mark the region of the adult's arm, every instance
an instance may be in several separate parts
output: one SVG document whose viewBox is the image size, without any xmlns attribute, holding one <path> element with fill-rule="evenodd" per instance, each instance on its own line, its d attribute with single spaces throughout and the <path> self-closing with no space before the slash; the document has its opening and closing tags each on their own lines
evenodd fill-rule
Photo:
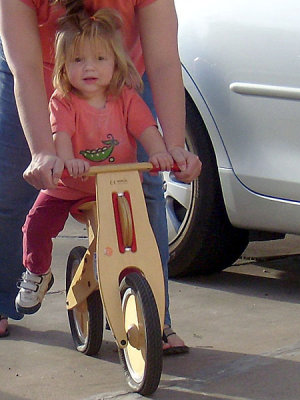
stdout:
<svg viewBox="0 0 300 400">
<path fill-rule="evenodd" d="M 146 69 L 149 79 L 153 95 L 154 103 L 163 132 L 166 145 L 168 150 L 182 170 L 182 172 L 177 174 L 178 178 L 187 182 L 191 181 L 199 175 L 201 168 L 201 163 L 196 155 L 184 150 L 185 123 L 185 98 L 182 78 L 180 61 L 178 53 L 177 32 L 178 26 L 174 0 L 157 0 L 152 3 L 139 9 L 138 14 L 139 27 Z"/>
<path fill-rule="evenodd" d="M 63 163 L 56 155 L 49 120 L 48 102 L 45 88 L 43 70 L 42 53 L 35 10 L 18 0 L 0 0 L 0 34 L 7 62 L 14 77 L 15 98 L 21 122 L 32 156 L 32 161 L 24 173 L 24 178 L 37 189 L 54 187 L 63 168 Z"/>
</svg>

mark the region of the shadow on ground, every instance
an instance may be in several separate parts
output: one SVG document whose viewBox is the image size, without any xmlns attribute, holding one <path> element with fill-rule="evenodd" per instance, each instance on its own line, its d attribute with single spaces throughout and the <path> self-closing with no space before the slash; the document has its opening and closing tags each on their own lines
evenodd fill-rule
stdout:
<svg viewBox="0 0 300 400">
<path fill-rule="evenodd" d="M 291 256 L 287 257 L 282 257 L 274 259 L 258 261 L 251 261 L 251 265 L 247 263 L 238 264 L 223 271 L 212 275 L 193 276 L 185 277 L 175 281 L 195 286 L 215 289 L 228 292 L 262 298 L 268 298 L 275 300 L 296 303 L 300 303 L 300 256 Z M 259 274 L 256 273 L 259 268 Z"/>
</svg>

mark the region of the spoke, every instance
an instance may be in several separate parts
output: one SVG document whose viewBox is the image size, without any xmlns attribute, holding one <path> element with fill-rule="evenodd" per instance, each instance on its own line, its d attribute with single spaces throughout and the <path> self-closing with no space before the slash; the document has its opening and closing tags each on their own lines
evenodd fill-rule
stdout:
<svg viewBox="0 0 300 400">
<path fill-rule="evenodd" d="M 180 223 L 175 214 L 171 203 L 167 202 L 166 214 L 167 218 L 168 233 L 169 241 L 175 237 L 180 227 Z"/>
<path fill-rule="evenodd" d="M 189 184 L 184 184 L 184 183 L 171 180 L 170 179 L 167 183 L 167 189 L 165 193 L 165 197 L 170 197 L 177 201 L 180 204 L 186 209 L 188 209 L 190 204 L 191 190 L 191 185 Z"/>
<path fill-rule="evenodd" d="M 175 239 L 183 226 L 184 222 L 184 217 L 185 211 L 188 211 L 190 206 L 192 191 L 192 185 L 177 181 L 170 173 L 163 173 L 164 179 L 164 183 L 166 203 L 166 208 L 168 231 L 168 238 L 170 243 Z M 179 210 L 181 212 L 178 214 Z"/>
</svg>

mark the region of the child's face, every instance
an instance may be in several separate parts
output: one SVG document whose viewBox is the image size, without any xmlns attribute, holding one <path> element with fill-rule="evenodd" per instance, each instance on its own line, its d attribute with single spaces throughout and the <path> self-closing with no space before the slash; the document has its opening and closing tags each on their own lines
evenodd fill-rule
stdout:
<svg viewBox="0 0 300 400">
<path fill-rule="evenodd" d="M 96 48 L 86 40 L 72 58 L 66 62 L 66 71 L 70 82 L 73 87 L 79 91 L 82 96 L 88 99 L 91 99 L 105 96 L 105 92 L 112 78 L 114 70 L 114 56 L 111 52 L 99 44 Z"/>
</svg>

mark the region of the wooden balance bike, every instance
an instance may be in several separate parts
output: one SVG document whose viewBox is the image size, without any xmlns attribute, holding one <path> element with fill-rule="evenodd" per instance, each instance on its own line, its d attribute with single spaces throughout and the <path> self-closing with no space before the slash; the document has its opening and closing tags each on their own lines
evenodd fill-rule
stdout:
<svg viewBox="0 0 300 400">
<path fill-rule="evenodd" d="M 128 384 L 133 390 L 143 395 L 149 395 L 157 389 L 160 380 L 162 368 L 162 330 L 164 325 L 165 305 L 165 294 L 164 281 L 159 251 L 149 222 L 139 172 L 153 170 L 152 163 L 134 163 L 128 164 L 110 165 L 91 167 L 87 175 L 95 175 L 96 185 L 96 200 L 77 203 L 70 213 L 79 221 L 86 223 L 89 241 L 88 249 L 80 246 L 73 248 L 69 255 L 66 274 L 67 309 L 72 336 L 77 350 L 87 355 L 97 354 L 102 344 L 104 321 L 106 320 L 115 339 Z"/>
</svg>

